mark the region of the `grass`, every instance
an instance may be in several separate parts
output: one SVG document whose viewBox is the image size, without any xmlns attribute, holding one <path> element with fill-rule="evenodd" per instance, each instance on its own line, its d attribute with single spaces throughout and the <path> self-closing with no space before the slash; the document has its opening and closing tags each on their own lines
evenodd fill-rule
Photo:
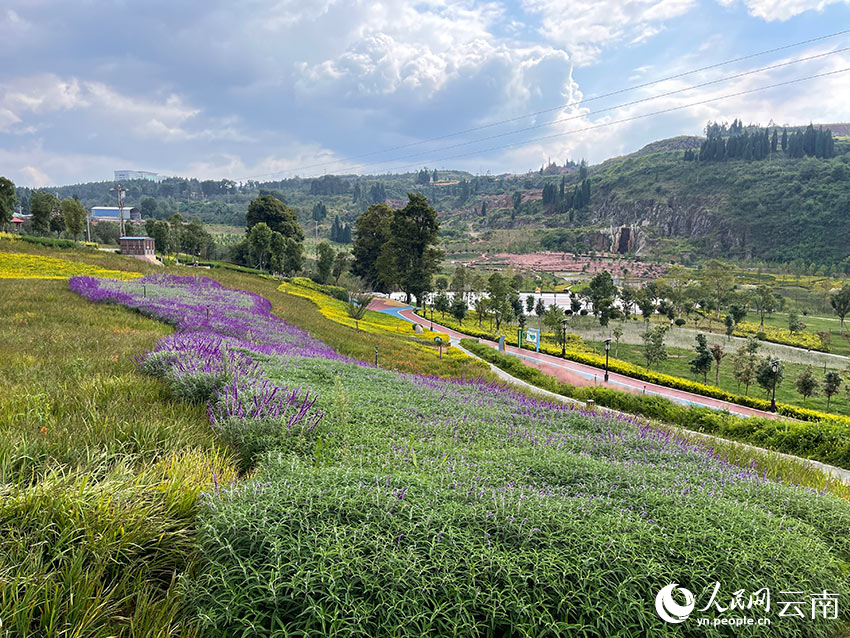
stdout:
<svg viewBox="0 0 850 638">
<path fill-rule="evenodd" d="M 136 374 L 132 358 L 172 331 L 169 327 L 118 307 L 95 306 L 70 293 L 64 280 L 0 280 L 0 339 L 0 376 L 3 380 L 0 407 L 0 617 L 11 636 L 69 636 L 194 635 L 195 629 L 187 622 L 176 585 L 178 576 L 195 566 L 194 529 L 198 495 L 210 482 L 214 471 L 225 481 L 235 476 L 229 453 L 213 440 L 204 409 L 173 400 L 162 382 Z"/>
<path fill-rule="evenodd" d="M 598 405 L 638 415 L 699 434 L 707 434 L 729 440 L 728 444 L 721 444 L 737 458 L 756 463 L 767 476 L 819 489 L 829 489 L 844 497 L 850 497 L 850 487 L 827 479 L 809 464 L 783 459 L 771 453 L 767 458 L 748 457 L 734 441 L 746 443 L 768 450 L 805 459 L 811 459 L 850 470 L 850 443 L 847 426 L 828 422 L 804 422 L 740 416 L 692 405 L 683 405 L 663 397 L 635 394 L 599 386 L 577 387 L 561 382 L 537 369 L 527 366 L 518 357 L 500 354 L 488 346 L 466 338 L 461 343 L 465 348 L 521 380 L 554 393 L 582 401 L 594 400 Z"/>
<path fill-rule="evenodd" d="M 4 383 L 0 437 L 0 561 L 0 616 L 13 635 L 358 635 L 663 635 L 666 631 L 652 609 L 653 593 L 666 582 L 682 582 L 701 597 L 716 578 L 729 596 L 734 588 L 826 588 L 846 597 L 850 504 L 825 494 L 767 481 L 755 469 L 732 466 L 716 453 L 626 419 L 612 420 L 558 407 L 482 382 L 445 382 L 430 375 L 475 377 L 481 365 L 447 361 L 390 335 L 365 333 L 326 319 L 312 300 L 278 292 L 279 281 L 216 268 L 202 274 L 270 298 L 270 310 L 319 335 L 343 354 L 369 362 L 376 344 L 389 371 L 323 355 L 288 329 L 307 354 L 251 354 L 260 366 L 244 380 L 255 393 L 270 384 L 300 388 L 288 410 L 309 403 L 319 426 L 296 431 L 265 415 L 242 424 L 226 410 L 216 426 L 240 458 L 257 469 L 242 482 L 234 484 L 234 455 L 218 443 L 196 391 L 208 382 L 161 371 L 163 380 L 137 374 L 130 358 L 171 333 L 171 328 L 119 307 L 89 304 L 68 292 L 61 281 L 0 281 L 4 345 L 0 360 Z M 788 621 L 773 636 L 830 636 L 843 627 L 845 608 L 840 623 Z M 204 324 L 204 308 L 219 303 L 208 294 L 181 323 L 182 328 Z M 90 259 L 143 271 L 148 266 L 117 256 Z M 193 401 L 175 402 L 173 395 L 190 388 Z M 681 635 L 722 635 L 690 626 Z M 265 336 L 237 347 L 258 350 Z M 137 296 L 141 283 L 120 283 Z M 198 274 L 182 266 L 168 272 Z"/>
<path fill-rule="evenodd" d="M 212 394 L 211 411 L 238 434 L 234 446 L 256 445 L 259 435 L 265 449 L 249 456 L 256 468 L 250 479 L 205 494 L 197 537 L 204 566 L 186 578 L 186 595 L 208 635 L 389 636 L 559 636 L 726 635 L 720 630 L 684 625 L 673 634 L 657 617 L 651 600 L 664 583 L 684 583 L 704 602 L 717 580 L 725 600 L 736 590 L 801 588 L 807 592 L 833 591 L 843 598 L 850 593 L 848 574 L 850 503 L 830 494 L 769 481 L 754 469 L 733 466 L 715 452 L 627 418 L 608 418 L 533 399 L 493 384 L 442 380 L 361 365 L 300 341 L 297 332 L 262 315 L 255 330 L 245 320 L 244 304 L 196 291 L 202 284 L 187 282 L 185 302 L 171 294 L 180 286 L 168 284 L 162 307 L 138 297 L 138 282 L 106 284 L 134 296 L 133 305 L 172 318 L 171 304 L 186 316 L 172 344 L 153 357 L 159 374 L 173 383 L 222 342 L 250 356 L 257 365 L 234 378 L 236 391 Z M 774 636 L 830 636 L 841 630 L 848 616 L 844 609 L 840 622 L 804 619 L 777 622 L 770 630 Z M 292 426 L 291 411 L 300 403 L 310 427 Z M 176 368 L 169 367 L 168 347 L 183 352 Z M 270 389 L 299 398 L 275 404 Z M 735 635 L 758 636 L 759 629 L 741 626 Z"/>
<path fill-rule="evenodd" d="M 707 383 L 736 394 L 744 394 L 745 388 L 739 387 L 734 378 L 732 360 L 736 344 L 728 344 L 724 338 L 709 336 L 709 345 L 721 342 L 727 355 L 721 361 L 718 385 L 714 383 L 715 375 L 714 363 L 707 377 Z M 695 378 L 689 367 L 689 362 L 695 355 L 695 351 L 678 348 L 668 347 L 668 360 L 652 367 L 662 373 L 702 382 L 702 377 Z M 808 366 L 796 363 L 784 362 L 785 376 L 784 380 L 776 389 L 776 401 L 803 407 L 803 399 L 795 389 L 794 381 Z M 646 365 L 642 345 L 620 343 L 617 350 L 617 358 L 642 366 Z M 832 397 L 828 411 L 836 414 L 850 415 L 850 402 L 842 386 L 838 394 Z M 822 396 L 809 397 L 804 406 L 816 410 L 827 412 L 826 399 Z M 765 391 L 756 384 L 752 384 L 749 389 L 748 395 L 762 398 L 766 396 Z M 604 343 L 590 341 L 586 343 L 593 347 L 596 352 L 604 354 Z M 813 366 L 814 374 L 821 380 L 824 373 L 821 367 Z"/>
</svg>

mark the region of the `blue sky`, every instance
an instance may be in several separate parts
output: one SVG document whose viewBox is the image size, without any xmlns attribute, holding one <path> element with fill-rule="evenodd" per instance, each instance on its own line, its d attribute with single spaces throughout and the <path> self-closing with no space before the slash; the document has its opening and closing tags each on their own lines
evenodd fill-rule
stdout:
<svg viewBox="0 0 850 638">
<path fill-rule="evenodd" d="M 841 0 L 547 0 L 446 2 L 442 0 L 368 2 L 355 0 L 273 1 L 138 2 L 6 0 L 0 13 L 0 141 L 0 172 L 22 185 L 41 186 L 111 178 L 113 169 L 132 168 L 207 179 L 258 179 L 338 173 L 380 173 L 424 166 L 496 173 L 527 171 L 548 160 L 585 159 L 593 163 L 637 149 L 655 139 L 681 134 L 699 134 L 708 119 L 787 123 L 848 121 L 850 73 L 684 109 L 657 116 L 580 132 L 576 130 L 800 77 L 850 67 L 850 52 L 839 52 L 810 61 L 631 106 L 596 111 L 767 65 L 850 47 L 850 34 L 584 104 L 559 106 L 736 57 L 850 28 L 850 1 Z M 547 113 L 443 140 L 408 146 L 436 137 L 548 109 Z M 540 125 L 539 129 L 510 135 L 519 128 Z M 480 137 L 505 134 L 489 141 Z"/>
</svg>

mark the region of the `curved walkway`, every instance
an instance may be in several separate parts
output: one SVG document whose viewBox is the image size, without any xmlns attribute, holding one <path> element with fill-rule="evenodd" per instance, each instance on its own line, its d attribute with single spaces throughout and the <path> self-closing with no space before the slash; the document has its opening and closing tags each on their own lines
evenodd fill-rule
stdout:
<svg viewBox="0 0 850 638">
<path fill-rule="evenodd" d="M 664 397 L 682 404 L 699 406 L 725 411 L 742 416 L 756 416 L 768 418 L 777 418 L 776 414 L 668 387 L 646 382 L 613 372 L 609 372 L 609 383 L 604 382 L 604 370 L 543 353 L 539 353 L 506 345 L 506 352 L 524 359 L 528 364 L 559 380 L 578 386 L 600 385 L 629 392 L 655 395 Z M 415 314 L 411 306 L 393 308 L 393 314 L 408 321 L 428 327 L 431 322 Z M 473 338 L 434 322 L 434 328 L 450 336 L 453 345 L 462 338 Z M 481 338 L 480 342 L 495 348 L 498 344 Z"/>
<path fill-rule="evenodd" d="M 825 464 L 821 462 L 761 448 L 748 444 L 703 433 L 696 432 L 667 424 L 667 426 L 685 435 L 700 439 L 708 443 L 719 442 L 736 446 L 768 456 L 773 456 L 808 465 L 841 482 L 850 485 L 850 470 Z M 461 338 L 472 338 L 467 335 L 434 323 L 435 328 L 448 334 L 452 345 L 471 357 L 481 360 L 498 376 L 504 380 L 528 388 L 534 392 L 562 402 L 582 404 L 577 400 L 540 388 L 513 376 L 458 345 Z M 411 306 L 388 306 L 369 308 L 390 314 L 411 322 L 430 326 L 431 321 L 415 315 Z M 725 405 L 774 418 L 776 415 L 759 411 L 697 395 L 681 392 L 693 398 L 691 404 L 722 409 L 726 409 L 702 402 L 709 401 L 715 404 Z M 657 394 L 677 400 L 663 391 L 680 392 L 674 389 L 647 384 L 659 389 Z M 571 364 L 575 363 L 547 355 L 542 355 L 547 358 L 554 359 L 561 364 Z M 619 413 L 615 410 L 597 406 L 598 411 L 610 413 Z M 605 372 L 582 364 L 574 364 L 593 370 L 598 375 Z M 495 347 L 494 343 L 482 339 L 480 342 Z M 541 369 L 547 372 L 545 363 Z M 527 351 L 523 351 L 519 356 L 524 356 Z M 511 351 L 516 351 L 516 347 L 510 347 Z M 539 353 L 527 352 L 532 356 Z M 613 381 L 613 377 L 609 374 L 609 379 Z"/>
</svg>

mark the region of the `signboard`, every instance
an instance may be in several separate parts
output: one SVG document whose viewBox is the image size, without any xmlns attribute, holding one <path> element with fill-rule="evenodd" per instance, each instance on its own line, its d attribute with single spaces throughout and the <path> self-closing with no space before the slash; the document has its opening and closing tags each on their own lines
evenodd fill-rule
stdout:
<svg viewBox="0 0 850 638">
<path fill-rule="evenodd" d="M 535 329 L 525 329 L 525 340 L 526 342 L 535 346 L 537 352 L 541 351 L 540 350 L 540 334 L 539 330 Z"/>
</svg>

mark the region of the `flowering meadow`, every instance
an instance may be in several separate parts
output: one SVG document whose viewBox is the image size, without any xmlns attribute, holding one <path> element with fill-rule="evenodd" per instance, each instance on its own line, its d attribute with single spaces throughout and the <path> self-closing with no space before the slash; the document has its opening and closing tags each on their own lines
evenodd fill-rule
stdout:
<svg viewBox="0 0 850 638">
<path fill-rule="evenodd" d="M 0 278 L 9 279 L 33 278 L 38 279 L 68 279 L 69 277 L 85 275 L 100 277 L 104 277 L 128 279 L 139 277 L 139 273 L 116 270 L 111 270 L 80 262 L 37 255 L 0 252 Z"/>
<path fill-rule="evenodd" d="M 212 429 L 232 446 L 245 473 L 240 481 L 215 480 L 202 499 L 196 534 L 201 566 L 183 578 L 184 596 L 203 633 L 213 636 L 810 636 L 835 636 L 847 619 L 850 590 L 850 503 L 828 494 L 772 482 L 752 469 L 732 465 L 709 448 L 697 446 L 624 417 L 605 417 L 537 399 L 484 381 L 454 381 L 381 369 L 345 358 L 303 331 L 271 315 L 268 300 L 202 278 L 153 276 L 133 281 L 73 278 L 69 287 L 90 300 L 124 305 L 173 324 L 177 331 L 137 358 L 140 369 L 165 379 L 175 396 L 206 405 Z M 729 611 L 730 601 L 766 588 L 779 591 L 832 592 L 843 602 L 838 619 L 777 616 L 777 608 Z M 655 612 L 656 593 L 673 582 L 695 593 L 704 618 L 765 614 L 772 621 L 768 632 L 761 626 L 698 626 L 694 620 L 668 625 Z M 718 582 L 716 604 L 707 604 Z"/>
</svg>

